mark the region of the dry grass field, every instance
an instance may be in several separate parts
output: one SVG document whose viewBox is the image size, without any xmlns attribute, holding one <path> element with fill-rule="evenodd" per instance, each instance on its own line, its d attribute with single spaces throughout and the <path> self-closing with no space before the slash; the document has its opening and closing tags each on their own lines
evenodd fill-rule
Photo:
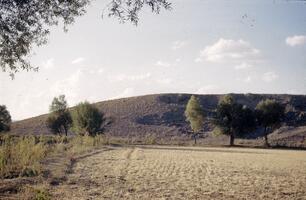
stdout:
<svg viewBox="0 0 306 200">
<path fill-rule="evenodd" d="M 236 148 L 211 148 L 189 147 L 147 146 L 132 146 L 130 147 L 117 147 L 111 148 L 80 160 L 74 165 L 72 173 L 68 175 L 68 180 L 64 183 L 51 189 L 52 196 L 56 199 L 176 199 L 306 199 L 306 152 L 289 150 L 271 150 Z"/>
</svg>

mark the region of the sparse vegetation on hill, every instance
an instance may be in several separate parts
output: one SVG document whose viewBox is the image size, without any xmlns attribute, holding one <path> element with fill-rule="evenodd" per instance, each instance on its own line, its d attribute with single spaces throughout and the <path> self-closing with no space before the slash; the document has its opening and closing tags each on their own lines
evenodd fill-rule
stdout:
<svg viewBox="0 0 306 200">
<path fill-rule="evenodd" d="M 149 135 L 155 138 L 156 141 L 171 142 L 175 140 L 175 143 L 188 143 L 190 139 L 189 132 L 190 128 L 185 118 L 184 113 L 187 103 L 191 96 L 190 94 L 158 94 L 127 98 L 105 101 L 94 104 L 99 110 L 104 113 L 105 122 L 103 124 L 103 133 L 110 137 L 114 137 L 137 140 L 143 140 Z M 282 146 L 303 147 L 303 135 L 306 136 L 306 128 L 302 126 L 306 126 L 306 96 L 302 95 L 275 95 L 253 94 L 232 94 L 237 103 L 244 105 L 251 109 L 255 109 L 256 105 L 261 101 L 267 99 L 273 99 L 285 106 L 285 114 L 282 126 L 290 128 L 290 132 L 273 133 L 269 135 L 269 140 L 272 145 L 278 144 Z M 45 125 L 47 115 L 44 115 L 12 123 L 11 129 L 10 133 L 18 135 L 31 134 L 37 135 L 44 134 L 52 134 Z M 224 136 L 215 137 L 212 131 L 215 127 L 210 120 L 205 120 L 203 126 L 203 133 L 197 141 L 199 145 L 224 145 L 228 144 L 228 138 Z M 209 119 L 213 118 L 219 101 L 225 95 L 197 95 L 201 106 L 205 111 L 206 117 Z M 264 135 L 262 129 L 258 129 L 247 134 L 242 138 L 236 139 L 236 144 L 256 146 L 264 145 Z"/>
</svg>

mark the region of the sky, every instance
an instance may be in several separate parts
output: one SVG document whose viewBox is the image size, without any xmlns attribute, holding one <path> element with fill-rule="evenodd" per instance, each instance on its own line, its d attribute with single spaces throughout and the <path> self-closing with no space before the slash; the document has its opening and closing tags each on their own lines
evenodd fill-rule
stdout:
<svg viewBox="0 0 306 200">
<path fill-rule="evenodd" d="M 238 0 L 234 1 L 222 0 L 168 0 L 173 3 L 171 11 L 162 11 L 159 15 L 153 14 L 147 8 L 141 12 L 138 27 L 129 23 L 121 24 L 115 18 L 101 17 L 106 1 L 94 1 L 87 9 L 87 14 L 76 19 L 75 23 L 69 27 L 69 32 L 64 32 L 62 26 L 51 27 L 48 44 L 41 47 L 35 47 L 30 57 L 32 64 L 40 67 L 39 72 L 21 72 L 16 74 L 13 81 L 7 73 L 0 72 L 0 104 L 6 105 L 12 116 L 13 120 L 19 120 L 47 113 L 53 97 L 64 94 L 70 107 L 82 101 L 96 102 L 111 99 L 149 94 L 164 93 L 185 93 L 208 94 L 233 93 L 271 93 L 306 94 L 306 3 L 298 1 L 276 0 Z"/>
</svg>

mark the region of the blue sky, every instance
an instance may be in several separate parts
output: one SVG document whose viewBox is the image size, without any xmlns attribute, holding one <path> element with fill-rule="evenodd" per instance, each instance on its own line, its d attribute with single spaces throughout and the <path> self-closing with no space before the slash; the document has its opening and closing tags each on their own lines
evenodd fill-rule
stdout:
<svg viewBox="0 0 306 200">
<path fill-rule="evenodd" d="M 0 72 L 0 104 L 6 104 L 11 113 L 12 117 L 16 120 L 34 116 L 48 112 L 48 107 L 54 96 L 65 94 L 70 106 L 85 100 L 92 102 L 123 97 L 156 93 L 177 92 L 205 94 L 210 93 L 275 93 L 306 94 L 306 4 L 298 1 L 264 0 L 240 0 L 235 1 L 219 0 L 174 0 L 172 12 L 163 11 L 158 15 L 153 14 L 148 10 L 142 11 L 140 24 L 136 27 L 130 24 L 120 24 L 115 18 L 100 18 L 105 4 L 95 0 L 88 8 L 86 15 L 76 19 L 76 23 L 69 27 L 68 33 L 63 32 L 62 26 L 52 28 L 49 38 L 49 43 L 45 46 L 33 49 L 33 54 L 30 58 L 33 64 L 40 66 L 39 72 L 19 72 L 14 80 L 10 80 L 8 74 Z"/>
</svg>

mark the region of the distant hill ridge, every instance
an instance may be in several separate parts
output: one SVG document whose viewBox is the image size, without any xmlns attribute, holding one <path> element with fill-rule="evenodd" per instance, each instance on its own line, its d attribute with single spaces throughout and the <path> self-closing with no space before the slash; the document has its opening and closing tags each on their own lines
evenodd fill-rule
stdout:
<svg viewBox="0 0 306 200">
<path fill-rule="evenodd" d="M 105 133 L 113 136 L 130 137 L 143 137 L 148 134 L 160 137 L 186 137 L 189 127 L 185 120 L 184 112 L 187 102 L 192 94 L 153 94 L 105 101 L 94 103 L 99 109 L 106 114 L 108 122 Z M 254 109 L 258 102 L 264 99 L 274 99 L 286 106 L 286 124 L 289 126 L 302 126 L 306 125 L 306 95 L 269 94 L 232 94 L 235 100 Z M 42 115 L 32 118 L 19 121 L 13 123 L 11 132 L 15 134 L 49 134 L 50 132 L 45 125 L 46 115 Z M 196 95 L 200 100 L 202 106 L 209 116 L 216 107 L 219 101 L 224 95 Z M 204 130 L 208 132 L 212 130 L 212 124 L 206 121 L 204 125 Z"/>
</svg>

